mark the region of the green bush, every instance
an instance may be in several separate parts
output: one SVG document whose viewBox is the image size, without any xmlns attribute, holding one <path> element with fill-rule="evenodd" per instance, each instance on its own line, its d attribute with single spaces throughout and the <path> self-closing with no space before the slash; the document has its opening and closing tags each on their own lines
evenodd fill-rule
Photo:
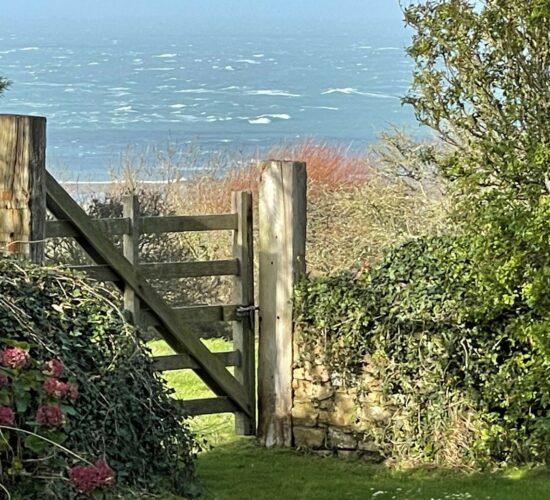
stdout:
<svg viewBox="0 0 550 500">
<path fill-rule="evenodd" d="M 304 281 L 297 291 L 298 322 L 305 347 L 302 353 L 321 351 L 329 368 L 349 385 L 356 385 L 363 366 L 366 362 L 378 368 L 388 403 L 396 409 L 391 424 L 373 437 L 382 445 L 387 459 L 403 464 L 432 464 L 473 468 L 508 463 L 546 462 L 550 447 L 550 376 L 550 359 L 547 348 L 548 310 L 521 293 L 506 301 L 480 268 L 475 239 L 466 235 L 412 241 L 391 251 L 382 262 L 360 276 L 345 275 Z"/>
<path fill-rule="evenodd" d="M 73 274 L 53 268 L 42 268 L 9 259 L 0 260 L 0 347 L 17 345 L 25 350 L 36 365 L 30 365 L 15 371 L 3 364 L 0 370 L 9 380 L 8 388 L 19 386 L 27 404 L 22 404 L 5 392 L 2 405 L 13 405 L 14 423 L 41 436 L 50 431 L 28 417 L 43 402 L 42 380 L 45 375 L 38 368 L 53 359 L 60 360 L 64 375 L 78 387 L 78 396 L 70 407 L 62 401 L 63 422 L 57 426 L 64 446 L 90 462 L 103 458 L 116 473 L 117 486 L 150 491 L 166 487 L 178 494 L 194 495 L 197 491 L 194 475 L 194 460 L 197 444 L 182 414 L 172 402 L 163 381 L 154 371 L 148 351 L 133 329 L 125 323 L 106 290 Z M 75 494 L 66 479 L 66 468 L 85 465 L 54 446 L 48 447 L 44 462 L 52 466 L 49 474 L 34 474 L 36 451 L 22 440 L 24 450 L 13 449 L 14 440 L 2 431 L 5 445 L 0 448 L 2 467 L 2 482 L 27 498 L 37 495 L 70 498 Z M 14 465 L 32 475 L 9 474 L 8 469 Z"/>
</svg>

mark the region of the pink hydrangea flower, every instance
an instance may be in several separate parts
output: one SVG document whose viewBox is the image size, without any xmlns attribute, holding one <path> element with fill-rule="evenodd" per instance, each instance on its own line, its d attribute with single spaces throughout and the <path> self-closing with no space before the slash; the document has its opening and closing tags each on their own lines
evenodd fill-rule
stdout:
<svg viewBox="0 0 550 500">
<path fill-rule="evenodd" d="M 7 367 L 14 369 L 18 369 L 22 368 L 29 362 L 30 358 L 28 351 L 17 347 L 8 347 L 0 352 L 0 360 L 1 364 Z"/>
<path fill-rule="evenodd" d="M 13 425 L 15 416 L 13 411 L 10 407 L 4 406 L 0 406 L 0 425 Z"/>
<path fill-rule="evenodd" d="M 43 405 L 39 407 L 36 416 L 37 422 L 41 425 L 53 427 L 57 427 L 62 426 L 65 420 L 65 416 L 59 404 L 51 404 L 47 405 Z"/>
<path fill-rule="evenodd" d="M 44 366 L 43 373 L 49 376 L 57 378 L 62 374 L 64 367 L 60 360 L 56 359 L 49 360 Z"/>
<path fill-rule="evenodd" d="M 47 380 L 43 384 L 43 389 L 45 393 L 51 396 L 59 398 L 63 396 L 65 390 L 64 383 L 54 378 L 50 378 L 45 379 Z"/>
<path fill-rule="evenodd" d="M 75 384 L 68 382 L 70 383 L 63 384 L 65 385 L 64 390 L 64 395 L 67 396 L 73 403 L 77 398 L 79 393 L 78 388 Z"/>
<path fill-rule="evenodd" d="M 75 384 L 71 383 L 65 383 L 58 380 L 54 378 L 50 377 L 43 384 L 43 389 L 45 393 L 51 396 L 56 398 L 60 398 L 64 396 L 70 399 L 74 402 L 78 395 L 78 389 Z"/>
<path fill-rule="evenodd" d="M 85 493 L 89 493 L 99 488 L 111 485 L 115 479 L 115 473 L 105 460 L 97 460 L 94 465 L 88 466 L 76 466 L 71 469 L 69 473 L 69 477 L 74 487 L 80 492 Z"/>
<path fill-rule="evenodd" d="M 9 385 L 9 379 L 5 374 L 1 373 L 0 374 L 0 389 L 1 389 Z"/>
</svg>

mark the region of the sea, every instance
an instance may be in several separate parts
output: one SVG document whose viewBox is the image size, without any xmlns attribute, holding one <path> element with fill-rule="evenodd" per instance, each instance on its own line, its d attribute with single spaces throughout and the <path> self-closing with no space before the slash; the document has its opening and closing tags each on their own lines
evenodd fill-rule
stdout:
<svg viewBox="0 0 550 500">
<path fill-rule="evenodd" d="M 381 132 L 396 126 L 419 134 L 412 110 L 400 102 L 410 85 L 413 65 L 406 53 L 409 35 L 400 25 L 385 30 L 319 31 L 314 29 L 227 33 L 191 32 L 187 30 L 106 30 L 94 33 L 44 26 L 28 30 L 7 26 L 0 33 L 0 74 L 14 83 L 0 100 L 0 112 L 47 116 L 47 162 L 50 170 L 72 180 L 105 181 L 129 151 L 145 154 L 153 148 L 185 148 L 195 144 L 203 155 L 220 150 L 246 152 L 260 156 L 272 146 L 312 139 L 342 145 L 351 150 L 363 150 L 375 141 Z"/>
</svg>

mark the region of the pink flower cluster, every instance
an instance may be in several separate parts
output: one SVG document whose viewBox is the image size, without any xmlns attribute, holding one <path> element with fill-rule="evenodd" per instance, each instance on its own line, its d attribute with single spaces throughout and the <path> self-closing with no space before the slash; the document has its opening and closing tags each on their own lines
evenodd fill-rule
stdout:
<svg viewBox="0 0 550 500">
<path fill-rule="evenodd" d="M 97 460 L 94 465 L 88 466 L 76 466 L 71 469 L 69 473 L 69 477 L 73 485 L 79 492 L 88 493 L 105 486 L 111 485 L 114 481 L 115 477 L 115 473 L 105 460 Z"/>
<path fill-rule="evenodd" d="M 43 389 L 45 393 L 56 398 L 60 398 L 65 396 L 74 402 L 78 395 L 78 388 L 73 384 L 69 382 L 65 383 L 55 378 L 49 377 L 43 384 Z"/>
<path fill-rule="evenodd" d="M 28 351 L 17 347 L 8 347 L 0 352 L 0 363 L 4 366 L 14 369 L 18 369 L 22 368 L 29 362 L 30 358 Z"/>
<path fill-rule="evenodd" d="M 64 368 L 62 362 L 57 359 L 53 359 L 44 364 L 43 373 L 49 376 L 58 378 L 62 373 Z"/>
<path fill-rule="evenodd" d="M 14 421 L 14 414 L 13 410 L 9 407 L 5 406 L 0 406 L 0 425 L 13 425 Z"/>
<path fill-rule="evenodd" d="M 65 420 L 65 416 L 59 404 L 49 404 L 47 405 L 43 405 L 38 408 L 36 418 L 38 423 L 45 426 L 58 427 L 62 426 Z"/>
</svg>

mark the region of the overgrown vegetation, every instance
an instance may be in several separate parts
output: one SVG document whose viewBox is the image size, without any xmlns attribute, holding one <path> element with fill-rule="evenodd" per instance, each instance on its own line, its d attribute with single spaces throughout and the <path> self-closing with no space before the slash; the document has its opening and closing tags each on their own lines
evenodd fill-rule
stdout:
<svg viewBox="0 0 550 500">
<path fill-rule="evenodd" d="M 168 390 L 153 369 L 149 352 L 131 327 L 127 325 L 114 305 L 109 292 L 76 276 L 54 268 L 41 268 L 10 259 L 0 260 L 0 345 L 3 349 L 0 370 L 2 381 L 0 391 L 2 424 L 22 430 L 2 428 L 0 454 L 3 484 L 15 497 L 30 498 L 74 498 L 80 492 L 89 492 L 92 486 L 110 485 L 116 476 L 116 491 L 130 487 L 136 490 L 155 491 L 162 486 L 177 494 L 192 496 L 198 492 L 194 476 L 194 460 L 197 444 L 182 414 L 171 401 Z M 8 355 L 14 348 L 19 356 Z M 31 439 L 23 431 L 35 433 Z M 112 473 L 104 475 L 107 466 Z M 44 437 L 58 444 L 46 442 Z M 59 445 L 71 451 L 62 450 Z"/>
<path fill-rule="evenodd" d="M 546 292 L 550 284 L 549 170 L 550 166 L 550 4 L 546 1 L 471 2 L 464 0 L 433 0 L 406 8 L 406 22 L 416 30 L 409 52 L 416 62 L 413 89 L 405 101 L 413 105 L 421 122 L 435 129 L 447 146 L 441 153 L 426 152 L 446 184 L 453 206 L 453 221 L 442 238 L 420 238 L 398 247 L 358 278 L 346 275 L 304 283 L 299 293 L 302 326 L 308 346 L 326 348 L 326 362 L 351 385 L 364 362 L 376 365 L 395 415 L 389 427 L 375 437 L 386 448 L 386 456 L 400 463 L 427 463 L 474 468 L 490 464 L 547 462 L 550 433 L 548 386 L 550 305 Z"/>
<path fill-rule="evenodd" d="M 415 466 L 428 463 L 443 466 L 457 466 L 472 469 L 492 464 L 546 462 L 550 443 L 548 374 L 550 362 L 545 337 L 529 334 L 534 317 L 528 303 L 511 303 L 506 306 L 492 302 L 493 292 L 472 263 L 463 238 L 444 238 L 411 241 L 389 253 L 383 261 L 358 278 L 344 275 L 305 282 L 297 293 L 302 340 L 307 346 L 303 353 L 322 351 L 332 372 L 354 386 L 366 365 L 381 380 L 386 397 L 385 404 L 394 411 L 390 425 L 384 428 L 373 427 L 371 438 L 381 445 L 384 454 L 390 463 Z"/>
</svg>

